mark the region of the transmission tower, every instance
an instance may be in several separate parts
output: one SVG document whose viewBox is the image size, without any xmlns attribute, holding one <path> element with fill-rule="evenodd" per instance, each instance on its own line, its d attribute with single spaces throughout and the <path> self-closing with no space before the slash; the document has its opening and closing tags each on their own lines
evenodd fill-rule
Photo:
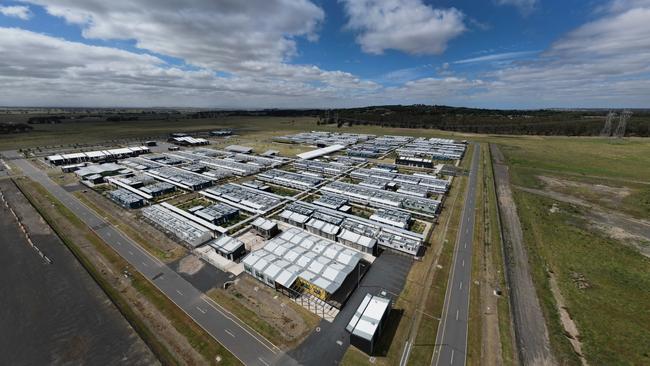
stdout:
<svg viewBox="0 0 650 366">
<path fill-rule="evenodd" d="M 611 111 L 607 115 L 605 124 L 602 130 L 601 131 L 600 136 L 607 137 L 611 135 L 612 131 L 612 124 L 613 120 L 616 116 L 616 113 L 615 113 Z"/>
<path fill-rule="evenodd" d="M 620 116 L 618 125 L 613 135 L 615 137 L 620 138 L 624 137 L 627 124 L 627 122 L 632 114 L 632 112 L 628 110 L 624 110 L 621 114 Z"/>
</svg>

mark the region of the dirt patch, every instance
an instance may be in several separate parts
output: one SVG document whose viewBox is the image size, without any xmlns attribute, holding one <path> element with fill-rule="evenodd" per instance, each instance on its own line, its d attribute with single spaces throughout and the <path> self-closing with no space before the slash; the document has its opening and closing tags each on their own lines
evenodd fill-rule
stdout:
<svg viewBox="0 0 650 366">
<path fill-rule="evenodd" d="M 509 169 L 505 162 L 504 156 L 496 145 L 490 144 L 493 160 L 498 203 L 503 227 L 503 237 L 507 279 L 511 290 L 511 300 L 515 334 L 520 354 L 521 363 L 527 365 L 553 365 L 557 364 L 551 349 L 548 329 L 545 320 L 532 278 L 526 246 L 524 242 L 522 228 L 510 183 Z"/>
<path fill-rule="evenodd" d="M 178 272 L 186 273 L 191 275 L 195 274 L 202 269 L 205 264 L 196 256 L 191 254 L 180 260 L 178 268 Z"/>
<path fill-rule="evenodd" d="M 608 206 L 613 207 L 620 207 L 623 203 L 624 199 L 633 193 L 632 189 L 625 187 L 614 187 L 601 184 L 592 184 L 563 179 L 547 176 L 536 176 L 544 185 L 546 190 L 572 195 L 578 198 Z"/>
<path fill-rule="evenodd" d="M 650 221 L 637 219 L 625 214 L 593 204 L 587 202 L 572 195 L 550 191 L 521 187 L 518 186 L 517 189 L 530 193 L 550 198 L 562 202 L 577 206 L 583 209 L 583 218 L 588 221 L 592 228 L 603 232 L 616 241 L 635 247 L 642 254 L 650 257 Z M 557 206 L 554 204 L 551 210 Z"/>
<path fill-rule="evenodd" d="M 319 321 L 318 317 L 301 308 L 290 300 L 284 295 L 264 285 L 244 274 L 225 290 L 221 289 L 212 290 L 211 297 L 219 297 L 219 303 L 229 308 L 240 307 L 253 313 L 257 319 L 252 319 L 249 312 L 248 321 L 253 323 L 251 326 L 281 348 L 287 348 L 297 345 L 309 334 Z M 239 318 L 246 319 L 244 314 L 239 314 L 235 311 Z"/>
<path fill-rule="evenodd" d="M 579 357 L 583 366 L 589 366 L 582 352 L 582 344 L 579 339 L 580 335 L 577 327 L 570 315 L 566 306 L 566 301 L 562 295 L 557 283 L 557 280 L 554 273 L 549 272 L 549 281 L 552 293 L 555 299 L 556 305 L 565 334 L 572 346 L 574 350 Z"/>
<path fill-rule="evenodd" d="M 622 227 L 599 223 L 599 222 L 592 221 L 591 226 L 595 229 L 605 233 L 608 236 L 617 241 L 625 243 L 635 248 L 643 255 L 650 258 L 650 238 L 645 236 L 639 235 L 631 232 Z"/>
</svg>

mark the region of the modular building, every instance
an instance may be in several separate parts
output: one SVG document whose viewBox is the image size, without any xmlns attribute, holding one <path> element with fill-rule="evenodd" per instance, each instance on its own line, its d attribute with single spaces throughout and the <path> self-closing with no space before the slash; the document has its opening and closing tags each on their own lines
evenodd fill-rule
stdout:
<svg viewBox="0 0 650 366">
<path fill-rule="evenodd" d="M 232 152 L 240 153 L 245 154 L 249 154 L 253 152 L 253 148 L 245 146 L 237 145 L 230 145 L 225 148 L 225 150 Z"/>
<path fill-rule="evenodd" d="M 302 190 L 306 190 L 314 187 L 323 181 L 321 178 L 286 171 L 277 169 L 272 169 L 257 175 L 258 179 L 267 182 L 291 188 Z"/>
<path fill-rule="evenodd" d="M 169 183 L 163 182 L 159 182 L 142 187 L 140 190 L 154 197 L 159 197 L 176 191 L 175 186 Z"/>
<path fill-rule="evenodd" d="M 179 239 L 192 247 L 197 247 L 203 244 L 212 238 L 211 232 L 206 228 L 181 215 L 170 210 L 160 205 L 152 205 L 142 209 L 143 216 L 167 233 Z"/>
<path fill-rule="evenodd" d="M 348 324 L 345 329 L 350 333 L 350 343 L 356 347 L 369 355 L 375 354 L 377 344 L 391 309 L 390 300 L 386 298 L 367 293 L 363 300 Z"/>
<path fill-rule="evenodd" d="M 194 215 L 198 216 L 207 221 L 218 225 L 223 224 L 239 216 L 239 210 L 235 208 L 225 204 L 215 204 L 199 210 L 195 211 Z"/>
<path fill-rule="evenodd" d="M 410 225 L 411 219 L 411 215 L 407 212 L 402 211 L 398 210 L 384 209 L 377 209 L 374 214 L 370 216 L 370 220 L 372 220 L 405 229 Z"/>
<path fill-rule="evenodd" d="M 181 137 L 171 137 L 168 141 L 175 144 L 182 146 L 200 146 L 207 145 L 211 142 L 203 138 L 195 138 L 188 136 L 183 136 Z"/>
<path fill-rule="evenodd" d="M 392 211 L 396 211 L 387 218 L 380 213 L 381 220 L 371 220 L 304 202 L 294 202 L 286 207 L 279 215 L 280 219 L 295 226 L 304 228 L 311 233 L 339 242 L 356 250 L 375 255 L 380 247 L 415 256 L 420 256 L 423 239 L 422 234 L 418 234 L 401 227 L 401 220 L 405 220 L 407 214 L 410 220 L 410 213 L 394 210 L 387 210 L 387 215 Z"/>
<path fill-rule="evenodd" d="M 205 196 L 216 200 L 224 202 L 232 206 L 254 213 L 264 213 L 272 208 L 277 206 L 283 201 L 281 197 L 270 193 L 250 188 L 238 184 L 228 183 L 223 185 L 211 188 L 199 193 Z"/>
<path fill-rule="evenodd" d="M 214 249 L 216 253 L 223 257 L 236 262 L 246 254 L 245 244 L 240 240 L 226 235 L 224 235 L 208 242 L 207 245 Z"/>
<path fill-rule="evenodd" d="M 259 217 L 252 222 L 252 227 L 257 233 L 259 235 L 268 240 L 275 236 L 279 231 L 277 223 L 262 217 Z"/>
<path fill-rule="evenodd" d="M 129 157 L 133 157 L 151 152 L 147 146 L 135 146 L 137 147 L 132 147 L 84 152 L 65 154 L 57 154 L 46 157 L 46 160 L 50 163 L 57 166 L 64 165 L 76 164 L 84 162 L 94 162 L 94 163 L 115 161 L 119 159 L 123 159 Z"/>
<path fill-rule="evenodd" d="M 279 290 L 292 289 L 291 293 L 301 293 L 306 292 L 322 300 L 326 300 L 340 288 L 349 276 L 353 275 L 357 266 L 361 260 L 361 254 L 341 245 L 296 228 L 291 228 L 267 242 L 262 249 L 250 253 L 242 261 L 246 272 L 265 284 Z"/>
<path fill-rule="evenodd" d="M 110 199 L 119 205 L 125 208 L 133 209 L 142 207 L 145 203 L 145 201 L 142 197 L 121 188 L 114 190 L 107 193 Z"/>
<path fill-rule="evenodd" d="M 440 206 L 440 201 L 393 192 L 384 190 L 380 190 L 363 186 L 336 181 L 325 186 L 321 189 L 324 191 L 347 196 L 353 201 L 378 207 L 387 206 L 419 211 L 430 214 L 437 214 Z"/>
<path fill-rule="evenodd" d="M 149 175 L 157 179 L 174 185 L 184 189 L 194 191 L 203 189 L 211 186 L 213 182 L 211 179 L 203 175 L 194 173 L 174 167 L 168 166 L 148 170 L 145 174 Z"/>
</svg>

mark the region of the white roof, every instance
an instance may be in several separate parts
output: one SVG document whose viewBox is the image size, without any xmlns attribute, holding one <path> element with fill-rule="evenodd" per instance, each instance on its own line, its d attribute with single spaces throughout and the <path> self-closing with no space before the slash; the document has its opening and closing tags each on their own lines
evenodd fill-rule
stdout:
<svg viewBox="0 0 650 366">
<path fill-rule="evenodd" d="M 222 236 L 207 243 L 207 244 L 216 249 L 218 248 L 227 253 L 231 253 L 241 247 L 244 243 L 238 239 L 225 235 Z"/>
<path fill-rule="evenodd" d="M 372 340 L 380 323 L 390 304 L 390 300 L 382 297 L 366 294 L 366 295 L 361 304 L 348 324 L 346 329 L 353 334 L 367 340 Z"/>
<path fill-rule="evenodd" d="M 345 147 L 344 145 L 336 144 L 329 146 L 319 149 L 314 150 L 299 154 L 297 154 L 297 157 L 301 159 L 310 159 L 325 155 L 337 151 L 344 149 Z"/>
<path fill-rule="evenodd" d="M 297 228 L 290 228 L 273 239 L 267 241 L 263 248 L 248 255 L 242 262 L 255 269 L 259 273 L 285 287 L 290 287 L 298 276 L 316 285 L 329 293 L 333 293 L 340 287 L 347 276 L 356 266 L 361 258 L 361 254 L 334 242 L 319 237 Z"/>
<path fill-rule="evenodd" d="M 251 223 L 253 224 L 251 225 L 259 227 L 264 230 L 269 230 L 273 228 L 276 224 L 272 221 L 264 218 L 263 217 L 259 217 Z"/>
<path fill-rule="evenodd" d="M 375 246 L 376 240 L 372 238 L 361 235 L 346 229 L 342 229 L 338 236 L 343 239 L 360 245 L 366 247 L 371 248 Z"/>
</svg>

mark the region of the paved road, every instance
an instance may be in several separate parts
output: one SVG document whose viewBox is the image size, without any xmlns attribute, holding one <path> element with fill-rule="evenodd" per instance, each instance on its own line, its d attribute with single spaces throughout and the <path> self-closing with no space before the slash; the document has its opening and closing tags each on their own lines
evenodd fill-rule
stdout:
<svg viewBox="0 0 650 366">
<path fill-rule="evenodd" d="M 384 290 L 394 302 L 402 290 L 414 259 L 407 256 L 386 251 L 377 257 L 366 274 L 362 279 L 360 285 L 354 292 L 336 317 L 333 322 L 321 321 L 319 325 L 319 331 L 314 331 L 301 345 L 289 352 L 291 356 L 302 364 L 312 366 L 338 365 L 343 357 L 350 344 L 350 335 L 345 328 L 368 292 L 377 296 Z M 384 341 L 395 335 L 393 331 L 387 328 L 382 335 Z M 401 317 L 401 313 L 394 309 L 393 314 L 398 323 Z"/>
<path fill-rule="evenodd" d="M 26 176 L 41 184 L 55 197 L 89 226 L 108 244 L 137 270 L 150 280 L 164 293 L 210 334 L 246 365 L 290 365 L 298 363 L 269 342 L 249 328 L 194 287 L 182 277 L 159 260 L 148 253 L 82 203 L 73 195 L 55 183 L 43 172 L 35 167 L 25 158 L 11 161 L 20 168 Z"/>
<path fill-rule="evenodd" d="M 475 143 L 465 204 L 463 208 L 453 261 L 451 274 L 448 281 L 441 326 L 439 327 L 435 344 L 438 345 L 435 349 L 432 359 L 432 365 L 441 365 L 464 366 L 466 361 L 468 318 L 471 280 L 471 270 L 476 196 L 475 198 L 480 149 L 479 145 Z"/>
</svg>

